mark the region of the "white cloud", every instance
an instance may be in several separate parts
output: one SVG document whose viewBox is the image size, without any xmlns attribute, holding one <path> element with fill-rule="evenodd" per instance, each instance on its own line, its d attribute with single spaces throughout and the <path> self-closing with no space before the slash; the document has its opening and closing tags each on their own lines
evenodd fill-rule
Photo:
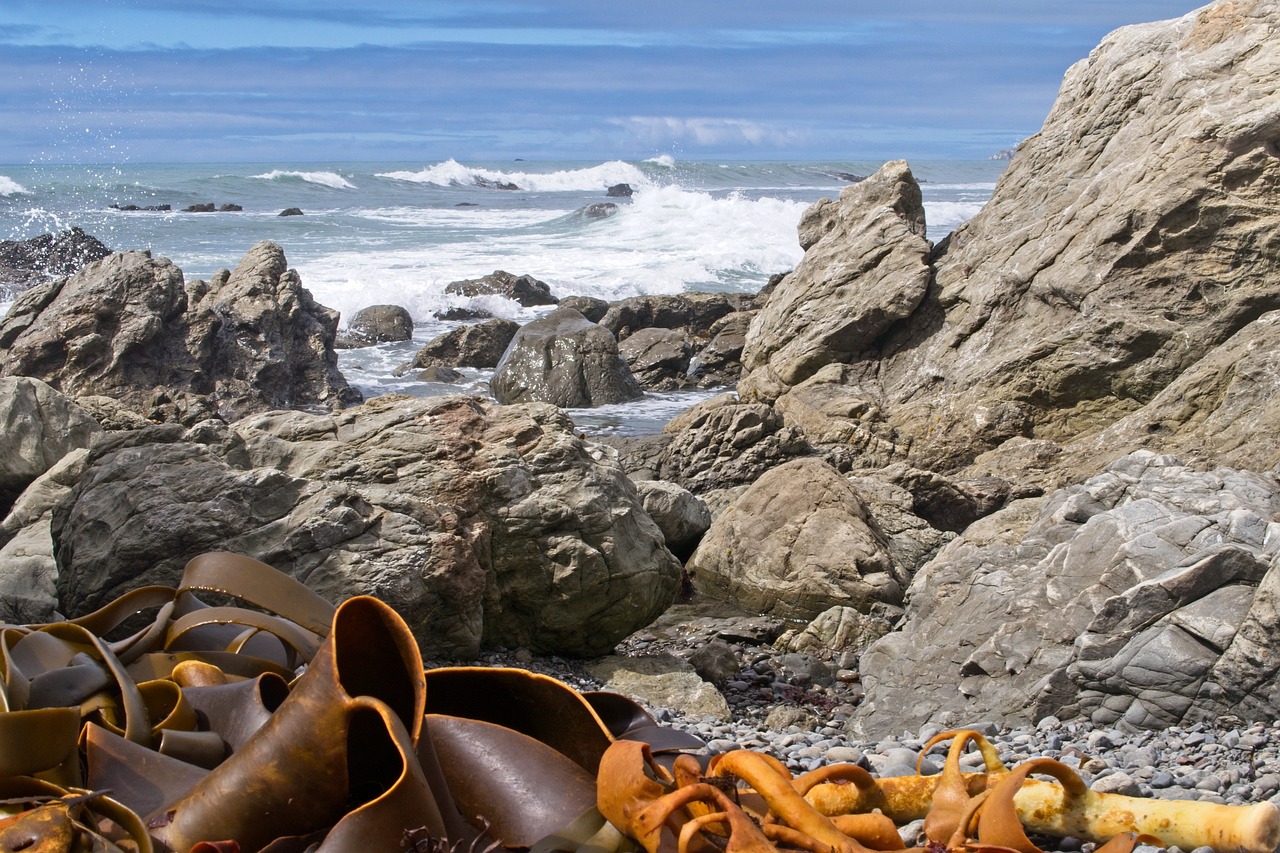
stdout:
<svg viewBox="0 0 1280 853">
<path fill-rule="evenodd" d="M 630 138 L 647 145 L 662 147 L 675 143 L 687 143 L 702 146 L 748 145 L 754 147 L 774 147 L 783 148 L 803 143 L 808 136 L 807 132 L 791 127 L 742 119 L 662 116 L 632 116 L 610 119 L 610 123 L 622 129 Z"/>
</svg>

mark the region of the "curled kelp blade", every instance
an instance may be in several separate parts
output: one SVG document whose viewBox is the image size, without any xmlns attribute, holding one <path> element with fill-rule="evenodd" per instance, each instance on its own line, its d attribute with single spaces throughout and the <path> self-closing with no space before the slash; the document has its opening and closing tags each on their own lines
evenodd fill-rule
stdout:
<svg viewBox="0 0 1280 853">
<path fill-rule="evenodd" d="M 275 673 L 264 673 L 256 678 L 229 682 L 225 684 L 182 688 L 187 700 L 203 717 L 209 730 L 218 734 L 234 752 L 265 724 L 287 697 L 289 689 L 284 679 Z"/>
<path fill-rule="evenodd" d="M 214 592 L 235 597 L 296 623 L 302 628 L 321 636 L 327 635 L 335 613 L 334 605 L 292 577 L 266 564 L 247 556 L 230 552 L 211 552 L 195 557 L 187 563 L 178 588 L 180 592 L 197 591 Z"/>
<path fill-rule="evenodd" d="M 580 694 L 594 710 L 614 738 L 643 741 L 649 745 L 652 753 L 656 755 L 666 752 L 704 749 L 706 745 L 700 738 L 678 729 L 662 725 L 639 703 L 625 695 L 609 691 L 585 691 Z"/>
<path fill-rule="evenodd" d="M 427 713 L 480 720 L 508 728 L 539 740 L 571 758 L 590 774 L 596 773 L 601 758 L 613 740 L 605 723 L 580 693 L 556 679 L 524 670 L 477 667 L 446 667 L 426 672 Z"/>
<path fill-rule="evenodd" d="M 468 718 L 429 714 L 424 721 L 424 739 L 429 736 L 451 793 L 462 815 L 478 826 L 488 826 L 488 833 L 510 847 L 527 847 L 565 827 L 596 804 L 596 778 L 563 753 L 541 741 L 507 727 Z"/>
<path fill-rule="evenodd" d="M 87 785 L 94 790 L 110 790 L 115 798 L 139 815 L 150 814 L 165 803 L 187 793 L 208 774 L 208 770 L 127 740 L 103 727 L 90 723 L 83 728 L 81 743 L 86 765 Z"/>
</svg>

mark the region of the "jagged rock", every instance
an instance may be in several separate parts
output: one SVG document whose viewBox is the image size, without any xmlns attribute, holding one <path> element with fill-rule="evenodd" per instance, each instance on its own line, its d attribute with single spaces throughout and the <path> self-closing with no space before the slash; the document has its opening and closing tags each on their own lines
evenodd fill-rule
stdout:
<svg viewBox="0 0 1280 853">
<path fill-rule="evenodd" d="M 499 318 L 495 318 L 480 323 L 461 327 L 442 334 L 426 344 L 417 352 L 411 366 L 415 368 L 423 368 L 439 366 L 451 367 L 495 368 L 521 326 L 514 321 Z"/>
<path fill-rule="evenodd" d="M 653 519 L 663 533 L 667 547 L 678 559 L 684 560 L 692 553 L 698 542 L 709 528 L 712 521 L 710 512 L 705 503 L 687 490 L 673 483 L 654 480 L 641 480 L 635 482 L 645 510 Z"/>
<path fill-rule="evenodd" d="M 780 283 L 751 324 L 742 358 L 746 371 L 765 370 L 787 386 L 797 385 L 827 364 L 852 362 L 896 323 L 910 316 L 922 302 L 933 275 L 929 260 L 932 246 L 925 238 L 924 209 L 918 185 L 905 161 L 892 161 L 864 181 L 844 188 L 837 203 L 824 198 L 807 211 L 799 227 L 801 243 L 807 250 L 801 264 Z"/>
<path fill-rule="evenodd" d="M 87 412 L 43 381 L 24 377 L 0 377 L 0 515 L 7 513 L 19 494 L 70 451 L 88 447 L 94 437 L 102 432 L 101 427 Z"/>
<path fill-rule="evenodd" d="M 360 395 L 340 374 L 333 345 L 338 318 L 336 312 L 315 303 L 277 245 L 263 241 L 249 251 L 234 272 L 220 271 L 209 281 L 184 282 L 182 272 L 165 258 L 153 259 L 149 252 L 120 252 L 91 264 L 72 276 L 35 287 L 18 298 L 0 327 L 0 375 L 38 377 L 69 396 L 104 395 L 118 399 L 146 417 L 195 423 L 215 411 L 228 420 L 268 408 L 311 405 L 343 406 L 360 401 Z"/>
<path fill-rule="evenodd" d="M 1222 468 L 1196 472 L 1170 457 L 1143 451 L 1123 457 L 1097 476 L 1043 498 L 1020 500 L 972 525 L 914 577 L 902 628 L 875 643 L 861 656 L 866 699 L 852 722 L 855 735 L 873 737 L 915 729 L 927 721 L 944 727 L 982 719 L 1030 723 L 1050 714 L 1065 720 L 1082 715 L 1097 724 L 1158 728 L 1228 712 L 1268 720 L 1280 712 L 1280 688 L 1274 666 L 1259 664 L 1276 622 L 1272 592 L 1280 572 L 1272 544 L 1280 533 L 1280 483 L 1276 477 Z"/>
<path fill-rule="evenodd" d="M 683 387 L 690 362 L 692 347 L 683 334 L 675 330 L 656 328 L 648 328 L 637 331 L 618 344 L 619 354 L 627 363 L 633 375 L 643 388 L 653 391 L 668 391 Z"/>
<path fill-rule="evenodd" d="M 208 550 L 232 550 L 252 555 L 297 577 L 333 601 L 363 592 L 384 598 L 406 618 L 429 656 L 473 658 L 482 645 L 582 656 L 600 655 L 661 613 L 676 595 L 680 569 L 629 480 L 618 468 L 597 462 L 560 411 L 545 405 L 497 406 L 469 397 L 408 398 L 389 395 L 334 415 L 274 411 L 227 425 L 213 420 L 187 431 L 171 424 L 107 436 L 93 446 L 85 473 L 53 511 L 50 531 L 60 569 L 57 580 L 60 608 L 70 616 L 85 613 L 139 584 L 174 583 L 187 559 Z"/>
<path fill-rule="evenodd" d="M 582 314 L 570 308 L 558 308 L 549 314 L 520 328 L 508 347 L 496 369 L 490 385 L 497 400 L 503 403 L 530 402 L 548 402 L 564 408 L 584 408 L 629 401 L 643 396 L 643 392 L 619 354 L 616 340 L 608 330 L 587 320 Z"/>
<path fill-rule="evenodd" d="M 368 346 L 380 343 L 406 341 L 412 339 L 413 327 L 413 320 L 406 308 L 394 305 L 373 305 L 360 309 L 352 318 L 346 330 L 339 333 L 335 342 L 335 347 L 346 349 Z"/>
<path fill-rule="evenodd" d="M 746 610 L 797 619 L 811 619 L 832 606 L 847 605 L 868 611 L 876 601 L 899 605 L 910 579 L 906 570 L 894 564 L 886 541 L 854 487 L 841 474 L 819 459 L 797 459 L 766 472 L 728 510 L 716 518 L 686 566 L 699 593 L 730 601 Z"/>
<path fill-rule="evenodd" d="M 514 301 L 524 307 L 532 307 L 557 304 L 558 300 L 552 295 L 547 284 L 528 275 L 517 276 L 503 270 L 497 270 L 490 274 L 480 278 L 452 282 L 445 287 L 446 293 L 468 297 L 491 295 L 498 295 Z"/>
<path fill-rule="evenodd" d="M 100 241 L 77 227 L 55 234 L 46 234 L 22 241 L 0 241 L 0 298 L 6 299 L 36 284 L 55 278 L 72 274 L 87 264 L 108 256 L 112 251 Z"/>
</svg>

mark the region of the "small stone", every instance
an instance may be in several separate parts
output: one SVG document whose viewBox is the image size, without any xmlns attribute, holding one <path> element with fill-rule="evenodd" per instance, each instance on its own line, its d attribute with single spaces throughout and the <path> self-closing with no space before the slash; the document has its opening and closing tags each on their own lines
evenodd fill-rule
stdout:
<svg viewBox="0 0 1280 853">
<path fill-rule="evenodd" d="M 1092 790 L 1102 793 L 1111 793 L 1134 797 L 1140 796 L 1140 789 L 1138 783 L 1130 776 L 1123 772 L 1115 772 L 1097 779 L 1090 786 Z"/>
<path fill-rule="evenodd" d="M 1164 789 L 1172 787 L 1176 782 L 1171 772 L 1166 771 L 1159 772 L 1151 779 L 1150 784 L 1153 789 Z"/>
</svg>

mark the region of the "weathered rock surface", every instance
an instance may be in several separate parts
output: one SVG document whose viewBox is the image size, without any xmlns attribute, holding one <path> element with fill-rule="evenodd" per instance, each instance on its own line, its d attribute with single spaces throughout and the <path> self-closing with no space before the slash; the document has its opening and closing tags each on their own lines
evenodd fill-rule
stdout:
<svg viewBox="0 0 1280 853">
<path fill-rule="evenodd" d="M 731 508 L 716 518 L 686 566 L 699 593 L 723 599 L 747 610 L 796 619 L 811 619 L 832 606 L 847 605 L 866 612 L 877 602 L 900 604 L 910 579 L 907 569 L 894 564 L 887 540 L 849 480 L 818 459 L 799 459 L 774 468 L 759 478 Z"/>
<path fill-rule="evenodd" d="M 672 708 L 692 717 L 708 717 L 721 721 L 729 719 L 730 711 L 726 699 L 714 685 L 703 680 L 690 663 L 672 655 L 650 655 L 637 657 L 608 656 L 590 665 L 588 671 L 604 683 L 603 689 L 622 693 L 657 708 Z"/>
<path fill-rule="evenodd" d="M 503 355 L 490 384 L 496 399 L 501 403 L 546 402 L 565 408 L 584 408 L 629 401 L 644 395 L 618 351 L 617 341 L 609 330 L 590 322 L 580 313 L 570 308 L 558 308 L 547 315 L 521 327 Z"/>
<path fill-rule="evenodd" d="M 928 260 L 933 246 L 925 239 L 925 216 L 920 190 L 905 161 L 888 162 L 871 178 L 843 189 L 839 201 L 821 200 L 807 211 L 799 226 L 801 244 L 807 252 L 795 270 L 783 279 L 755 318 L 747 334 L 742 363 L 747 371 L 764 370 L 787 386 L 798 384 L 827 364 L 852 362 L 896 323 L 910 316 L 923 301 L 933 274 Z"/>
<path fill-rule="evenodd" d="M 711 514 L 704 501 L 685 489 L 673 483 L 655 480 L 639 480 L 635 484 L 645 510 L 655 522 L 663 533 L 667 548 L 679 559 L 684 560 L 691 554 L 712 523 Z"/>
<path fill-rule="evenodd" d="M 655 294 L 632 297 L 612 303 L 598 323 L 612 331 L 620 342 L 639 330 L 653 328 L 682 330 L 689 336 L 706 337 L 712 325 L 718 320 L 732 313 L 753 308 L 756 298 L 748 294 L 701 293 Z"/>
<path fill-rule="evenodd" d="M 905 625 L 871 646 L 861 657 L 866 699 L 853 721 L 855 733 L 871 737 L 911 730 L 929 720 L 943 727 L 987 719 L 1029 723 L 1051 714 L 1067 720 L 1081 714 L 1099 724 L 1156 728 L 1224 713 L 1239 713 L 1246 702 L 1251 718 L 1273 718 L 1280 710 L 1280 684 L 1270 654 L 1261 653 L 1276 626 L 1274 588 L 1280 575 L 1275 543 L 1280 540 L 1280 479 L 1226 468 L 1196 472 L 1168 456 L 1139 452 L 1120 459 L 1096 477 L 1043 498 L 1018 501 L 974 524 L 917 574 L 910 588 Z"/>
<path fill-rule="evenodd" d="M 111 254 L 111 250 L 99 240 L 77 227 L 55 234 L 46 234 L 22 241 L 0 240 L 0 298 L 6 299 L 36 284 L 74 273 L 84 266 Z"/>
<path fill-rule="evenodd" d="M 37 379 L 21 377 L 0 377 L 0 514 L 7 513 L 19 494 L 69 452 L 88 447 L 93 438 L 103 430 L 89 414 L 47 384 Z"/>
<path fill-rule="evenodd" d="M 107 395 L 150 417 L 193 422 L 215 413 L 229 420 L 269 408 L 312 405 L 343 406 L 360 401 L 360 395 L 339 373 L 333 344 L 339 316 L 315 302 L 277 245 L 265 241 L 251 248 L 234 272 L 220 271 L 209 281 L 184 282 L 182 272 L 166 259 L 155 259 L 147 252 L 119 252 L 87 266 L 75 275 L 33 288 L 18 298 L 0 327 L 0 375 L 39 377 L 68 396 Z"/>
<path fill-rule="evenodd" d="M 413 327 L 413 320 L 407 309 L 397 305 L 373 305 L 360 309 L 351 319 L 346 329 L 339 332 L 335 344 L 336 348 L 357 348 L 380 343 L 406 341 L 412 339 Z"/>
<path fill-rule="evenodd" d="M 679 388 L 683 385 L 690 363 L 692 347 L 683 334 L 675 330 L 656 328 L 648 328 L 637 331 L 618 344 L 619 354 L 627 363 L 633 375 L 641 386 L 651 391 L 667 391 Z"/>
<path fill-rule="evenodd" d="M 185 432 L 174 424 L 112 435 L 95 445 L 84 473 L 52 513 L 51 536 L 60 569 L 57 580 L 60 607 L 71 616 L 87 612 L 125 591 L 146 583 L 174 583 L 189 558 L 210 549 L 246 552 L 297 577 L 333 601 L 355 594 L 376 594 L 402 613 L 430 656 L 472 658 L 480 647 L 524 647 L 545 654 L 599 655 L 662 612 L 675 596 L 680 569 L 627 477 L 616 467 L 596 462 L 563 414 L 548 405 L 497 407 L 465 396 L 420 399 L 389 396 L 331 416 L 278 410 L 227 425 L 212 421 Z"/>
<path fill-rule="evenodd" d="M 426 344 L 417 352 L 411 365 L 412 368 L 451 367 L 495 368 L 520 327 L 515 321 L 499 318 L 494 318 L 482 322 L 461 327 L 442 334 Z"/>
<path fill-rule="evenodd" d="M 512 300 L 524 307 L 532 307 L 556 304 L 558 300 L 552 295 L 547 284 L 529 275 L 517 276 L 503 270 L 497 270 L 478 279 L 470 279 L 453 282 L 445 286 L 446 293 L 469 297 L 496 295 Z"/>
</svg>

